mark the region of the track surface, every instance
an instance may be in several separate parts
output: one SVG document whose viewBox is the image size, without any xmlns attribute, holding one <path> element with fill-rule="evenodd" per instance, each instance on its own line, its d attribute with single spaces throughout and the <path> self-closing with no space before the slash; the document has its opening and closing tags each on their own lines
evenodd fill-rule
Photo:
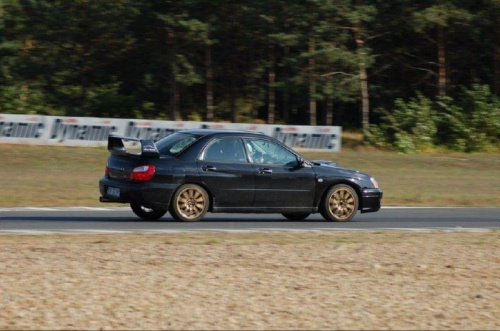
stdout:
<svg viewBox="0 0 500 331">
<path fill-rule="evenodd" d="M 479 230 L 500 230 L 500 208 L 406 208 L 402 207 L 392 208 L 384 208 L 377 213 L 359 214 L 350 222 L 346 223 L 330 222 L 324 221 L 319 214 L 311 215 L 307 220 L 300 222 L 291 222 L 278 214 L 207 214 L 202 221 L 194 223 L 175 222 L 168 214 L 160 221 L 153 222 L 141 221 L 127 208 L 96 208 L 77 207 L 73 208 L 12 208 L 0 209 L 0 232 L 17 232 L 22 233 L 45 232 L 172 232 L 195 231 L 297 231 L 311 230 L 324 231 L 373 230 L 395 229 L 402 230 L 466 230 L 470 231 Z"/>
</svg>

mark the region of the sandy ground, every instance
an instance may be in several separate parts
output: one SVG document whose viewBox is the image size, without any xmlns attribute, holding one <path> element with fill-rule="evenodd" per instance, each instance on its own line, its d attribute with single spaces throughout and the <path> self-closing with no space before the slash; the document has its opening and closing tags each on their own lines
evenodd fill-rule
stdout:
<svg viewBox="0 0 500 331">
<path fill-rule="evenodd" d="M 388 232 L 354 233 L 161 234 L 87 235 L 0 235 L 0 329 L 496 329 L 500 329 L 500 233 L 406 233 Z"/>
</svg>

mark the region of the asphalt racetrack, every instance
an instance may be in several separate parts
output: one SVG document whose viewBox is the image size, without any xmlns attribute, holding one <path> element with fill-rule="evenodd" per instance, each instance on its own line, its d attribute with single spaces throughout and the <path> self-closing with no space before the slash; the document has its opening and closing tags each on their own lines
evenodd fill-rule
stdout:
<svg viewBox="0 0 500 331">
<path fill-rule="evenodd" d="M 173 220 L 168 214 L 159 221 L 143 221 L 134 215 L 129 208 L 94 208 L 90 207 L 48 208 L 25 208 L 0 208 L 0 232 L 7 233 L 36 233 L 73 232 L 81 233 L 160 232 L 220 231 L 229 232 L 283 231 L 316 231 L 393 230 L 422 231 L 434 230 L 449 231 L 479 231 L 500 230 L 500 208 L 434 208 L 390 207 L 382 208 L 379 212 L 363 214 L 358 213 L 352 221 L 345 223 L 324 221 L 319 213 L 312 215 L 304 221 L 298 222 L 289 221 L 279 214 L 214 214 L 208 213 L 202 221 L 193 223 L 178 222 Z"/>
</svg>

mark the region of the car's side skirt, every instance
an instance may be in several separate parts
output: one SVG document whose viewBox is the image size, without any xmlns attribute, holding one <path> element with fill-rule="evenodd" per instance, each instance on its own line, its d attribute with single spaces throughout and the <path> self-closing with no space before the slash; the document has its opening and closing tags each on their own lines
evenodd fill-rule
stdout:
<svg viewBox="0 0 500 331">
<path fill-rule="evenodd" d="M 258 207 L 213 207 L 211 212 L 220 213 L 317 213 L 319 208 L 315 207 Z"/>
</svg>

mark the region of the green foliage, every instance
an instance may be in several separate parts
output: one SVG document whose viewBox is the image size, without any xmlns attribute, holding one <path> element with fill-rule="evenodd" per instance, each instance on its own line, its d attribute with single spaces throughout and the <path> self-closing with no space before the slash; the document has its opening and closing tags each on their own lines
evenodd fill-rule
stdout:
<svg viewBox="0 0 500 331">
<path fill-rule="evenodd" d="M 439 107 L 439 136 L 438 141 L 452 150 L 461 151 L 467 150 L 467 142 L 470 135 L 470 129 L 467 125 L 466 116 L 452 98 L 448 97 L 439 97 L 437 104 Z"/>
<path fill-rule="evenodd" d="M 135 106 L 133 97 L 126 95 L 120 93 L 120 87 L 118 83 L 112 83 L 95 87 L 94 87 L 88 91 L 88 110 L 87 114 L 99 117 L 135 117 Z"/>
<path fill-rule="evenodd" d="M 388 138 L 383 128 L 382 130 L 382 125 L 372 125 L 374 124 L 370 125 L 370 129 L 365 134 L 365 140 L 370 144 L 376 147 L 384 149 L 393 145 L 388 140 Z"/>
<path fill-rule="evenodd" d="M 444 28 L 448 27 L 456 22 L 466 22 L 472 18 L 472 14 L 465 9 L 459 7 L 452 2 L 454 1 L 446 1 L 439 3 L 439 2 L 424 9 L 416 12 L 413 15 L 415 27 L 418 32 L 422 32 L 427 29 L 439 26 Z"/>
<path fill-rule="evenodd" d="M 0 87 L 0 100 L 3 100 L 0 104 L 0 113 L 19 114 L 32 114 L 59 115 L 56 109 L 52 108 L 48 102 L 46 97 L 42 91 L 33 87 L 29 87 L 28 85 L 14 85 L 10 86 L 6 86 Z"/>
<path fill-rule="evenodd" d="M 401 99 L 396 99 L 394 108 L 392 112 L 382 109 L 379 111 L 382 115 L 383 120 L 379 127 L 371 127 L 370 132 L 367 138 L 370 143 L 376 146 L 390 145 L 400 152 L 409 152 L 420 151 L 433 147 L 437 131 L 436 122 L 437 115 L 430 100 L 419 93 L 416 98 L 412 98 L 407 102 Z M 383 133 L 387 134 L 387 138 L 380 140 L 383 136 Z"/>
<path fill-rule="evenodd" d="M 500 142 L 500 102 L 497 97 L 493 96 L 488 86 L 484 85 L 474 84 L 471 89 L 464 89 L 461 97 L 456 103 L 452 98 L 448 97 L 440 98 L 437 104 L 440 109 L 440 116 L 439 120 L 440 132 L 440 141 L 451 149 L 459 151 L 474 152 L 482 151 L 486 150 L 489 146 L 496 145 Z"/>
<path fill-rule="evenodd" d="M 198 122 L 203 121 L 203 118 L 199 113 L 195 112 L 191 112 L 188 117 L 188 121 L 196 121 Z"/>
<path fill-rule="evenodd" d="M 474 84 L 472 88 L 465 91 L 464 109 L 466 114 L 469 114 L 471 127 L 478 131 L 485 134 L 487 143 L 496 143 L 500 137 L 500 101 L 498 97 L 492 95 L 489 86 L 485 85 Z"/>
<path fill-rule="evenodd" d="M 381 110 L 382 120 L 379 126 L 372 126 L 367 137 L 369 143 L 378 147 L 385 147 L 389 146 L 400 152 L 409 152 L 422 151 L 442 144 L 451 150 L 467 152 L 474 152 L 485 151 L 491 146 L 497 146 L 500 141 L 500 103 L 497 97 L 492 95 L 488 86 L 476 84 L 470 89 L 464 89 L 461 98 L 457 101 L 449 97 L 439 97 L 435 103 L 419 94 L 416 98 L 412 98 L 407 102 L 400 99 L 396 100 L 393 111 Z"/>
<path fill-rule="evenodd" d="M 414 143 L 414 136 L 413 136 L 408 133 L 404 131 L 400 132 L 395 133 L 393 147 L 394 145 L 395 150 L 405 153 L 409 152 L 413 152 L 417 149 Z"/>
</svg>

